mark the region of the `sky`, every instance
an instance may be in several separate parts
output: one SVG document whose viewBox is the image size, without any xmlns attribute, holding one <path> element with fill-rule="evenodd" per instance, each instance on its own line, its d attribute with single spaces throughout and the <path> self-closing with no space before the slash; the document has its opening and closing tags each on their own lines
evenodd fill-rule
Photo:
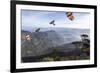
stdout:
<svg viewBox="0 0 100 73">
<path fill-rule="evenodd" d="M 66 28 L 74 28 L 85 29 L 89 29 L 90 25 L 89 21 L 90 23 L 90 13 L 86 13 L 82 12 L 78 13 L 80 12 L 73 12 L 73 14 L 75 18 L 73 21 L 69 20 L 66 15 L 66 12 L 62 12 L 58 11 L 59 12 L 51 11 L 41 11 L 27 10 L 22 10 L 21 12 L 21 16 L 22 20 L 21 18 L 22 22 L 22 29 L 31 28 L 50 28 L 48 27 L 52 28 L 51 27 L 57 28 L 61 27 Z M 55 20 L 55 24 L 57 24 L 55 26 L 48 24 L 53 20 Z"/>
</svg>

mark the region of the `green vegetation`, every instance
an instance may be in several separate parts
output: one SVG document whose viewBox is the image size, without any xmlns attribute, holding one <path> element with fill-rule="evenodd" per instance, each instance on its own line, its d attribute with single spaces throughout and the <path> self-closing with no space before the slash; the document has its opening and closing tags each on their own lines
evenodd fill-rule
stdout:
<svg viewBox="0 0 100 73">
<path fill-rule="evenodd" d="M 57 54 L 55 58 L 55 56 L 51 56 L 45 57 L 41 59 L 42 62 L 47 61 L 63 61 L 76 60 L 85 60 L 90 59 L 90 56 L 57 56 Z"/>
</svg>

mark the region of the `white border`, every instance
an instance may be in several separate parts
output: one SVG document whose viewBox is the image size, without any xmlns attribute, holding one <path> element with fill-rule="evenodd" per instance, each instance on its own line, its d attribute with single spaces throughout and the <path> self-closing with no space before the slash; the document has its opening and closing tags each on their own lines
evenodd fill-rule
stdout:
<svg viewBox="0 0 100 73">
<path fill-rule="evenodd" d="M 47 67 L 49 67 L 62 66 L 66 66 L 79 65 L 83 65 L 94 64 L 94 9 L 90 9 L 78 8 L 64 7 L 56 7 L 46 6 L 42 6 L 28 5 L 16 5 L 16 69 L 31 68 Z M 91 38 L 90 49 L 91 49 L 90 52 L 90 60 L 84 60 L 70 61 L 63 61 L 57 62 L 59 61 L 55 62 L 41 62 L 33 63 L 35 62 L 31 63 L 21 63 L 21 45 L 20 47 L 21 43 L 21 39 L 20 41 L 21 35 L 21 30 L 20 32 L 21 28 L 21 9 L 36 10 L 42 10 L 57 11 L 65 11 L 80 12 L 90 12 L 90 25 L 91 23 L 90 30 L 90 40 Z"/>
</svg>

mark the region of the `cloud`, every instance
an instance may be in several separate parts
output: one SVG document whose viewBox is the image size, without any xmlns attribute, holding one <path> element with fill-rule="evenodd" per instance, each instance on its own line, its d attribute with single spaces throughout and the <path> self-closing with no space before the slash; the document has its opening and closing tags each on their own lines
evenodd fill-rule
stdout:
<svg viewBox="0 0 100 73">
<path fill-rule="evenodd" d="M 34 28 L 35 27 L 42 27 L 40 28 L 45 27 L 62 27 L 66 28 L 64 27 L 69 28 L 85 28 L 83 29 L 88 28 L 90 27 L 90 14 L 88 13 L 77 13 L 75 12 L 73 13 L 75 17 L 75 20 L 71 21 L 67 18 L 66 13 L 67 12 L 56 12 L 42 11 L 33 11 L 29 10 L 31 11 L 22 10 L 22 27 L 29 27 L 29 26 Z M 56 26 L 53 26 L 48 23 L 53 20 L 54 20 L 55 20 L 55 22 Z"/>
</svg>

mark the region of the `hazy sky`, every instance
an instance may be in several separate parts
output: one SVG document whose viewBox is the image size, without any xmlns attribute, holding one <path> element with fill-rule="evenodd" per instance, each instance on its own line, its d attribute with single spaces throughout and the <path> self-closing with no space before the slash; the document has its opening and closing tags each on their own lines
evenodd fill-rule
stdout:
<svg viewBox="0 0 100 73">
<path fill-rule="evenodd" d="M 40 27 L 38 28 L 47 27 L 62 27 L 66 28 L 64 27 L 69 28 L 81 28 L 85 29 L 86 28 L 87 30 L 90 26 L 90 22 L 89 24 L 90 20 L 90 14 L 88 13 L 82 13 L 84 12 L 78 13 L 74 12 L 73 14 L 75 17 L 76 18 L 72 21 L 67 18 L 66 13 L 67 12 L 56 12 L 42 11 L 38 11 L 26 10 L 22 10 L 22 29 L 29 27 L 27 28 L 32 27 L 30 28 Z M 57 24 L 55 26 L 48 24 L 53 20 L 55 20 L 55 24 Z"/>
</svg>

